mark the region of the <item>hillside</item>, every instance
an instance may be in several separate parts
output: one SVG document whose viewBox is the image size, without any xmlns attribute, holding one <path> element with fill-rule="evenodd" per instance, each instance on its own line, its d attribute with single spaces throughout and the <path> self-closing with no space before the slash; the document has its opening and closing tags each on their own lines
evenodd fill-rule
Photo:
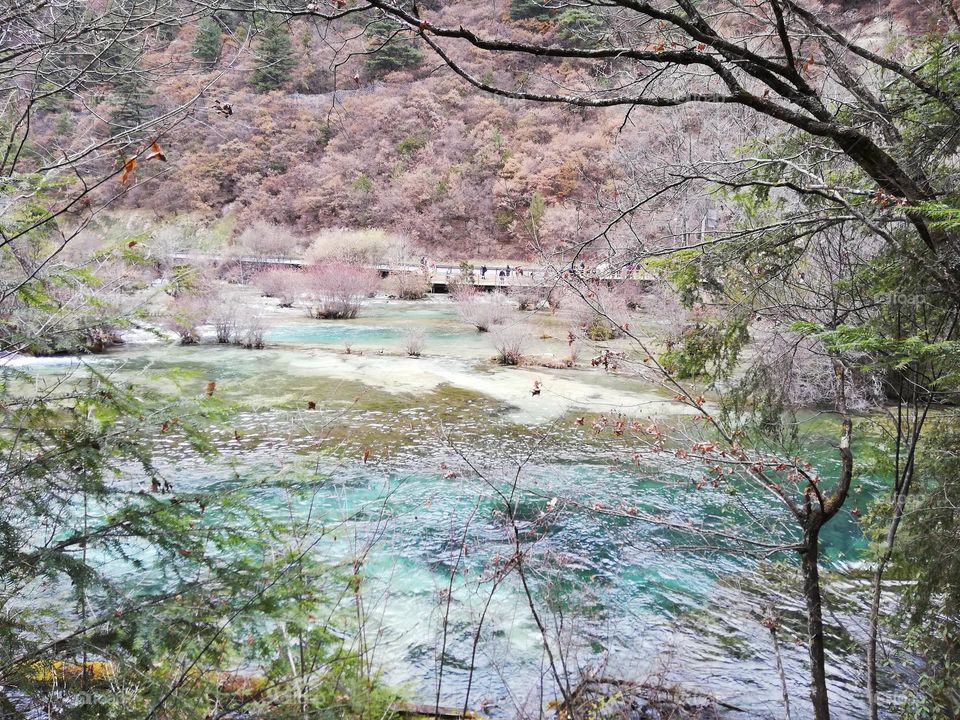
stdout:
<svg viewBox="0 0 960 720">
<path fill-rule="evenodd" d="M 168 164 L 138 173 L 118 207 L 149 211 L 165 221 L 187 216 L 209 222 L 231 215 L 238 234 L 253 221 L 265 221 L 305 238 L 326 227 L 380 227 L 406 237 L 417 249 L 450 257 L 493 255 L 523 257 L 533 254 L 530 203 L 543 203 L 536 236 L 551 246 L 590 232 L 596 225 L 596 199 L 620 173 L 611 143 L 623 114 L 529 105 L 485 96 L 443 70 L 423 52 L 403 70 L 383 69 L 367 56 L 348 56 L 379 41 L 360 32 L 350 47 L 331 49 L 306 21 L 294 21 L 279 29 L 289 41 L 293 66 L 274 90 L 255 86 L 257 67 L 263 60 L 263 40 L 246 38 L 250 27 L 224 21 L 215 62 L 197 57 L 197 26 L 183 25 L 169 39 L 153 38 L 141 64 L 156 80 L 152 86 L 133 89 L 133 101 L 116 88 L 105 87 L 95 115 L 106 119 L 127 103 L 159 116 L 210 86 L 187 119 L 160 138 Z M 75 146 L 89 136 L 109 137 L 111 127 L 95 119 L 75 100 L 60 98 L 44 107 L 36 120 L 36 142 L 49 152 L 61 144 Z M 232 107 L 229 117 L 217 111 L 217 103 Z"/>
<path fill-rule="evenodd" d="M 160 221 L 229 222 L 234 240 L 255 221 L 279 227 L 282 244 L 307 243 L 323 228 L 380 228 L 404 237 L 413 252 L 447 258 L 508 257 L 525 258 L 595 236 L 618 206 L 619 180 L 648 172 L 663 164 L 658 156 L 679 142 L 696 145 L 708 111 L 696 106 L 671 111 L 633 110 L 626 125 L 624 109 L 599 110 L 505 100 L 479 92 L 445 68 L 418 39 L 381 19 L 365 23 L 348 19 L 330 27 L 302 18 L 277 26 L 241 13 L 221 13 L 216 20 L 167 28 L 150 38 L 139 65 L 152 78 L 149 84 L 104 83 L 96 108 L 59 94 L 43 105 L 34 121 L 34 141 L 49 154 L 109 135 L 120 125 L 162 115 L 202 94 L 186 118 L 160 136 L 168 164 L 140 172 L 115 207 L 147 211 Z M 528 0 L 514 0 L 498 9 L 459 2 L 429 2 L 427 13 L 439 23 L 467 22 L 492 36 L 547 43 L 586 43 L 607 29 L 588 23 L 577 10 L 548 11 Z M 511 87 L 597 87 L 612 82 L 601 63 L 586 70 L 563 63 L 536 64 L 522 56 L 505 56 L 501 65 L 484 69 L 484 79 Z M 892 3 L 879 16 L 873 4 L 849 0 L 827 3 L 828 13 L 882 37 L 894 22 L 927 23 L 910 2 Z M 659 231 L 687 206 L 678 198 L 676 207 L 664 204 L 662 218 L 647 218 L 648 232 Z M 120 152 L 136 151 L 155 138 L 142 136 Z M 103 169 L 117 161 L 109 149 L 98 158 Z M 719 117 L 712 141 L 729 132 Z M 471 50 L 456 45 L 457 59 L 470 60 Z M 101 190 L 103 199 L 116 191 L 112 185 Z M 729 135 L 718 142 L 736 143 Z"/>
</svg>

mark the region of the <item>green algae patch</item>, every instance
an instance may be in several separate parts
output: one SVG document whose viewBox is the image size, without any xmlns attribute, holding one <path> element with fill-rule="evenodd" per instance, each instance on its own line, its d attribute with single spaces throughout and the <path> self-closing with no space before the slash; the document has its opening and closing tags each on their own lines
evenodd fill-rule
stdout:
<svg viewBox="0 0 960 720">
<path fill-rule="evenodd" d="M 390 393 L 364 387 L 341 412 L 339 417 L 333 419 L 325 426 L 324 448 L 332 452 L 360 456 L 366 453 L 380 461 L 405 456 L 429 454 L 452 443 L 467 442 L 476 434 L 514 437 L 533 434 L 527 426 L 498 421 L 510 407 L 476 392 L 445 384 L 425 393 Z M 324 406 L 327 414 L 335 412 L 331 404 Z"/>
</svg>

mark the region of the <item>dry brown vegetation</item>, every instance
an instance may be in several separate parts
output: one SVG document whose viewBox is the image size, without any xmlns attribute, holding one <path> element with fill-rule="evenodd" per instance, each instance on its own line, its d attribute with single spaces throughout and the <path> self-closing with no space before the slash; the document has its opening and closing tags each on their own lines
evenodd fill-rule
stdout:
<svg viewBox="0 0 960 720">
<path fill-rule="evenodd" d="M 120 206 L 150 210 L 163 220 L 186 214 L 212 222 L 228 214 L 235 218 L 232 242 L 257 254 L 274 254 L 286 247 L 302 252 L 325 228 L 377 228 L 406 238 L 420 251 L 439 257 L 533 257 L 535 240 L 553 248 L 599 226 L 584 208 L 595 206 L 595 194 L 619 174 L 611 143 L 623 113 L 528 105 L 484 96 L 448 73 L 433 73 L 431 64 L 374 78 L 366 68 L 364 56 L 346 60 L 335 75 L 329 70 L 337 58 L 305 21 L 293 21 L 286 27 L 299 61 L 284 89 L 263 94 L 250 85 L 252 57 L 236 51 L 234 40 L 226 41 L 217 63 L 204 63 L 191 54 L 197 28 L 187 25 L 178 29 L 172 40 L 153 39 L 142 66 L 176 69 L 160 73 L 146 100 L 156 115 L 184 100 L 223 73 L 193 114 L 162 139 L 167 164 L 137 170 Z M 96 123 L 66 96 L 36 117 L 34 141 L 48 149 L 110 134 L 106 123 Z M 538 229 L 530 226 L 528 213 L 535 194 L 546 200 L 546 212 Z M 523 83 L 526 69 L 521 63 L 495 71 Z M 543 29 L 512 22 L 514 33 L 536 36 Z M 216 111 L 223 103 L 232 107 L 230 117 Z M 108 115 L 111 100 L 105 95 L 102 114 Z"/>
</svg>

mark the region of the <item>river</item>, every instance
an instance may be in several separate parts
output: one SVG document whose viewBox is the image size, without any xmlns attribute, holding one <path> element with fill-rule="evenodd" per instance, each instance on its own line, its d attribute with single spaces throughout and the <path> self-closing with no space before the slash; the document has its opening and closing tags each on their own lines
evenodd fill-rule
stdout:
<svg viewBox="0 0 960 720">
<path fill-rule="evenodd" d="M 604 673 L 703 691 L 745 712 L 729 711 L 731 717 L 783 718 L 780 683 L 770 633 L 761 621 L 771 607 L 781 618 L 781 647 L 794 718 L 808 716 L 801 600 L 796 560 L 788 553 L 767 558 L 689 548 L 689 535 L 643 517 L 724 529 L 756 516 L 774 521 L 779 511 L 765 496 L 746 490 L 736 496 L 696 488 L 696 474 L 669 452 L 635 463 L 628 438 L 593 431 L 593 419 L 617 413 L 674 428 L 690 423 L 689 413 L 665 391 L 627 371 L 614 373 L 590 365 L 592 350 L 585 347 L 574 369 L 504 368 L 493 365 L 490 338 L 459 321 L 452 302 L 442 296 L 420 301 L 372 300 L 355 321 L 319 321 L 262 302 L 270 318 L 265 350 L 248 350 L 209 342 L 184 348 L 133 332 L 131 342 L 90 361 L 130 382 L 201 396 L 208 382 L 237 410 L 213 435 L 219 455 L 202 459 L 171 435 L 156 439 L 158 466 L 179 491 L 260 478 L 248 501 L 268 517 L 307 512 L 326 534 L 319 551 L 333 563 L 362 558 L 367 619 L 376 630 L 372 653 L 385 678 L 422 703 L 435 700 L 442 654 L 441 704 L 460 706 L 469 681 L 471 705 L 497 718 L 536 708 L 547 665 L 539 631 L 516 571 L 501 579 L 495 572 L 514 552 L 512 531 L 504 517 L 502 495 L 515 491 L 519 537 L 536 608 L 568 670 L 604 667 Z M 829 672 L 835 717 L 863 718 L 862 581 L 855 578 L 864 544 L 855 519 L 845 512 L 823 533 L 830 641 Z M 542 313 L 533 319 L 529 353 L 562 359 L 569 351 L 566 320 Z M 813 417 L 807 429 L 809 458 L 826 476 L 837 466 L 829 424 Z M 403 333 L 413 325 L 427 330 L 423 357 L 409 358 L 402 350 Z M 876 489 L 869 478 L 861 478 L 860 508 Z M 296 478 L 307 491 L 292 498 L 286 484 Z M 55 373 L 70 359 L 54 359 L 42 366 Z M 478 618 L 484 618 L 474 656 Z"/>
</svg>

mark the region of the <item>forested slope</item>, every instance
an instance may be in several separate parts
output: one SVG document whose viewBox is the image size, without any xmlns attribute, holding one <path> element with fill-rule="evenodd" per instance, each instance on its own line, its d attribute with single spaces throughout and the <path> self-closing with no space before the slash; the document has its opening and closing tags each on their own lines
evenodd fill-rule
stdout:
<svg viewBox="0 0 960 720">
<path fill-rule="evenodd" d="M 130 72 L 102 78 L 98 107 L 81 106 L 78 96 L 58 93 L 37 106 L 32 141 L 47 154 L 110 135 L 203 95 L 186 118 L 160 139 L 168 164 L 138 173 L 115 208 L 147 210 L 164 222 L 186 217 L 206 223 L 229 217 L 234 239 L 254 221 L 267 221 L 306 243 L 321 229 L 335 227 L 378 227 L 405 236 L 416 250 L 444 257 L 533 257 L 542 245 L 548 249 L 592 236 L 616 200 L 625 169 L 620 131 L 626 123 L 634 165 L 656 165 L 656 157 L 671 141 L 662 113 L 636 108 L 625 123 L 624 111 L 528 104 L 481 94 L 439 64 L 409 32 L 403 33 L 386 21 L 342 21 L 335 30 L 299 20 L 277 21 L 224 11 L 213 20 L 161 26 L 143 39 L 145 54 L 131 53 L 129 63 L 143 70 L 141 83 Z M 497 24 L 484 8 L 476 11 L 476 25 L 492 36 L 559 43 L 591 43 L 612 31 L 577 8 L 549 10 L 527 0 L 505 1 Z M 551 63 L 549 77 L 528 58 L 515 57 L 487 70 L 487 79 L 519 88 L 544 81 L 556 88 L 614 83 L 599 64 L 592 78 L 562 63 Z M 881 15 L 861 2 L 828 3 L 827 12 L 874 33 L 892 32 L 904 22 L 925 22 L 909 3 L 890 4 Z M 701 109 L 680 113 L 678 134 L 696 144 Z M 466 4 L 434 1 L 427 10 L 441 23 L 446 16 L 462 18 Z"/>
<path fill-rule="evenodd" d="M 148 51 L 139 62 L 152 79 L 148 84 L 104 82 L 97 122 L 71 96 L 57 95 L 44 104 L 36 118 L 34 141 L 46 151 L 103 136 L 184 103 L 203 90 L 204 96 L 186 120 L 160 139 L 168 163 L 137 174 L 118 207 L 148 210 L 165 220 L 188 215 L 210 222 L 231 213 L 237 235 L 253 220 L 264 220 L 304 237 L 328 227 L 379 227 L 405 235 L 420 249 L 448 256 L 531 255 L 530 204 L 545 231 L 538 234 L 549 244 L 571 239 L 579 226 L 594 226 L 597 196 L 610 188 L 619 171 L 612 145 L 622 113 L 533 106 L 482 95 L 439 67 L 404 38 L 372 55 L 364 54 L 384 42 L 376 27 L 356 26 L 352 43 L 333 47 L 307 22 L 265 26 L 256 19 L 225 12 L 216 25 L 172 27 L 147 39 Z M 556 33 L 561 24 L 534 19 L 514 20 L 505 12 L 504 22 L 531 34 Z M 522 68 L 510 69 L 518 84 L 524 82 Z"/>
</svg>

